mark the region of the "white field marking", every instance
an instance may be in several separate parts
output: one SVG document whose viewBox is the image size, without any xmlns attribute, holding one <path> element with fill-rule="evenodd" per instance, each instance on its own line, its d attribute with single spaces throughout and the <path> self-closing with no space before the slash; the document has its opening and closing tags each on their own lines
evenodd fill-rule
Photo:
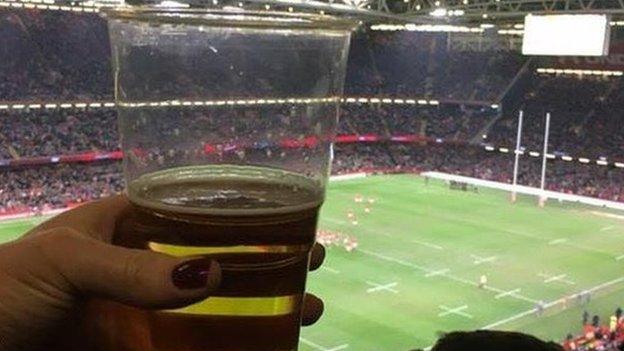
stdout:
<svg viewBox="0 0 624 351">
<path fill-rule="evenodd" d="M 320 351 L 325 351 L 327 350 L 323 347 L 317 344 L 302 337 L 300 337 L 300 341 L 305 344 L 312 347 L 313 348 Z"/>
<path fill-rule="evenodd" d="M 379 259 L 384 260 L 415 269 L 423 272 L 428 273 L 433 271 L 423 267 L 415 264 L 398 259 L 374 252 L 364 249 L 358 248 L 358 252 L 373 256 Z M 451 280 L 473 286 L 478 286 L 478 283 L 462 278 L 444 273 L 446 274 L 440 274 L 439 276 L 447 278 Z M 524 296 L 520 294 L 513 294 L 509 295 L 517 299 L 529 302 L 534 304 L 540 301 L 529 297 Z M 506 291 L 487 285 L 482 288 L 489 291 L 499 293 Z"/>
<path fill-rule="evenodd" d="M 543 278 L 545 278 L 543 283 L 549 283 L 559 281 L 569 285 L 575 285 L 575 282 L 572 281 L 568 279 L 566 279 L 567 275 L 568 274 L 561 274 L 553 276 L 548 275 L 543 273 L 541 273 L 537 275 Z"/>
<path fill-rule="evenodd" d="M 444 275 L 449 272 L 450 272 L 450 269 L 446 268 L 444 269 L 443 269 L 431 271 L 425 274 L 425 277 L 431 277 L 439 275 Z"/>
<path fill-rule="evenodd" d="M 561 243 L 561 244 L 584 251 L 589 252 L 598 253 L 611 256 L 612 253 L 598 249 L 577 244 L 572 242 L 566 241 Z M 549 240 L 539 236 L 527 233 L 510 230 L 500 230 L 501 232 L 513 235 L 521 236 L 525 237 L 532 238 L 538 241 L 544 241 Z"/>
<path fill-rule="evenodd" d="M 537 312 L 537 308 L 533 308 L 517 314 L 498 321 L 492 323 L 480 328 L 481 329 L 490 329 L 498 327 L 501 325 L 514 321 Z M 624 276 L 623 276 L 604 283 L 600 284 L 589 289 L 582 290 L 586 293 L 588 292 L 591 293 L 602 289 L 619 283 L 624 282 Z M 576 293 L 568 296 L 564 296 L 560 298 L 544 304 L 542 308 L 549 308 L 556 305 L 561 303 L 567 300 L 571 300 L 577 297 L 581 293 Z"/>
<path fill-rule="evenodd" d="M 317 350 L 322 351 L 337 351 L 346 349 L 350 346 L 348 344 L 344 344 L 331 348 L 326 348 L 309 340 L 302 337 L 298 338 L 302 343 L 307 345 Z"/>
<path fill-rule="evenodd" d="M 481 227 L 489 229 L 495 232 L 531 238 L 543 242 L 549 240 L 538 235 L 513 230 L 503 229 L 498 228 L 484 224 L 482 221 L 477 221 L 464 218 L 451 218 L 444 216 L 437 215 L 440 217 L 450 219 L 455 221 L 462 222 Z M 581 245 L 576 244 L 572 242 L 565 242 L 564 245 L 578 249 L 584 251 L 603 254 L 604 255 L 612 256 L 614 254 L 609 252 Z M 613 215 L 621 218 L 619 219 L 624 219 L 624 216 Z M 611 215 L 607 213 L 606 215 Z"/>
<path fill-rule="evenodd" d="M 448 307 L 444 305 L 439 305 L 438 307 L 444 311 L 438 314 L 438 317 L 442 317 L 453 314 L 456 315 L 462 316 L 473 320 L 473 316 L 463 311 L 467 309 L 469 305 L 463 305 L 458 307 L 452 308 Z"/>
<path fill-rule="evenodd" d="M 464 218 L 452 218 L 444 216 L 438 216 L 440 217 L 450 219 L 456 221 L 478 226 L 492 230 L 496 232 L 500 232 L 512 235 L 530 238 L 544 242 L 550 240 L 541 236 L 534 234 L 512 230 L 496 228 L 485 224 L 481 221 L 477 221 Z M 598 249 L 577 244 L 568 241 L 561 244 L 583 251 L 602 254 L 608 256 L 613 256 L 614 253 Z M 624 216 L 616 215 L 608 213 L 603 213 L 596 211 L 589 211 L 598 215 L 605 215 L 610 218 L 614 216 L 619 219 L 624 219 Z M 324 220 L 338 224 L 345 225 L 346 223 L 342 221 L 331 218 L 324 218 Z M 369 231 L 372 234 L 380 234 L 386 236 L 392 236 L 389 234 L 384 232 L 380 233 Z M 360 228 L 360 230 L 367 231 L 366 228 Z"/>
<path fill-rule="evenodd" d="M 435 244 L 422 241 L 416 240 L 412 240 L 412 242 L 426 247 L 431 248 L 438 250 L 443 250 L 443 247 Z"/>
<path fill-rule="evenodd" d="M 321 266 L 321 270 L 322 269 L 334 274 L 338 274 L 341 272 L 333 268 L 326 266 Z"/>
<path fill-rule="evenodd" d="M 519 288 L 508 291 L 502 292 L 496 295 L 495 298 L 495 299 L 499 299 L 506 296 L 512 296 L 515 294 L 519 293 L 522 290 Z"/>
<path fill-rule="evenodd" d="M 564 245 L 578 249 L 584 251 L 598 253 L 604 255 L 611 256 L 614 254 L 613 253 L 599 249 L 598 249 L 591 247 L 587 247 L 582 245 L 576 244 L 570 242 L 566 242 L 562 244 Z"/>
<path fill-rule="evenodd" d="M 451 275 L 443 275 L 452 280 L 459 282 L 477 287 L 480 285 L 476 282 L 472 281 L 462 278 Z M 515 293 L 507 295 L 517 299 L 532 303 L 534 304 L 539 302 L 539 300 L 533 299 L 529 297 L 524 296 L 518 293 Z M 485 290 L 496 293 L 502 293 L 506 290 L 501 289 L 488 285 L 484 285 L 482 288 Z"/>
<path fill-rule="evenodd" d="M 620 260 L 624 259 L 624 254 L 623 254 L 621 255 L 620 255 L 616 257 L 615 258 L 616 261 L 620 261 Z"/>
<path fill-rule="evenodd" d="M 378 253 L 364 249 L 360 248 L 359 247 L 357 251 L 377 258 L 387 261 L 395 263 L 408 267 L 409 267 L 426 273 L 430 271 L 426 268 L 422 266 L 415 264 L 399 259 L 391 257 Z"/>
<path fill-rule="evenodd" d="M 603 227 L 599 230 L 602 232 L 611 230 L 615 227 L 612 225 L 610 225 L 608 226 Z"/>
<path fill-rule="evenodd" d="M 560 274 L 558 275 L 549 277 L 544 280 L 544 283 L 548 283 L 562 280 L 563 279 L 568 275 L 566 274 Z"/>
<path fill-rule="evenodd" d="M 537 312 L 537 308 L 533 308 L 509 317 L 492 323 L 485 326 L 479 329 L 491 329 L 499 326 L 513 321 L 535 313 Z"/>
<path fill-rule="evenodd" d="M 568 239 L 566 238 L 558 238 L 560 239 L 555 239 L 548 242 L 549 245 L 554 245 L 564 243 L 568 241 Z"/>
<path fill-rule="evenodd" d="M 492 262 L 496 260 L 498 258 L 495 256 L 483 257 L 476 255 L 472 255 L 472 254 L 470 255 L 474 260 L 473 264 L 477 265 L 488 262 Z"/>
<path fill-rule="evenodd" d="M 617 219 L 622 220 L 624 220 L 624 216 L 620 215 L 618 215 L 606 212 L 596 211 L 591 211 L 589 212 L 595 215 L 604 217 Z"/>
<path fill-rule="evenodd" d="M 366 292 L 369 293 L 380 291 L 388 291 L 394 293 L 398 293 L 398 290 L 392 288 L 397 287 L 398 283 L 397 282 L 393 282 L 386 284 L 381 284 L 373 282 L 367 281 L 365 283 L 373 287 L 368 289 L 367 288 Z"/>
</svg>

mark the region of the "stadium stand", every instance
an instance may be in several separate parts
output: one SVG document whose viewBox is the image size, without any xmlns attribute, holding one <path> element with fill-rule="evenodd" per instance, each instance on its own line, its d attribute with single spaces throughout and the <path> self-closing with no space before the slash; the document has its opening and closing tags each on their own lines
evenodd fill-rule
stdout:
<svg viewBox="0 0 624 351">
<path fill-rule="evenodd" d="M 123 188 L 120 165 L 118 162 L 108 162 L 104 163 L 98 163 L 63 165 L 55 165 L 6 170 L 0 168 L 0 183 L 4 185 L 0 191 L 0 215 L 26 211 L 38 212 L 54 208 L 67 207 L 73 204 L 96 199 L 120 192 Z"/>
<path fill-rule="evenodd" d="M 116 111 L 109 109 L 86 110 L 82 109 L 59 109 L 55 110 L 36 110 L 18 113 L 5 111 L 0 113 L 0 158 L 11 158 L 30 157 L 69 154 L 87 151 L 110 151 L 118 149 L 118 137 L 116 125 Z"/>
<path fill-rule="evenodd" d="M 448 100 L 495 101 L 517 73 L 524 61 L 520 54 L 500 46 L 496 49 L 477 52 L 447 50 L 447 33 L 418 33 L 402 32 L 389 34 L 382 32 L 367 32 L 353 39 L 350 67 L 348 67 L 346 93 L 370 95 L 376 94 L 404 96 L 425 96 Z"/>
<path fill-rule="evenodd" d="M 550 151 L 556 158 L 548 162 L 546 189 L 624 202 L 624 169 L 615 163 L 623 160 L 624 137 L 621 121 L 624 104 L 624 81 L 621 76 L 548 74 L 535 70 L 539 62 L 529 62 L 516 51 L 503 47 L 472 51 L 448 47 L 448 34 L 364 31 L 353 37 L 345 96 L 366 97 L 367 102 L 351 101 L 342 104 L 333 168 L 334 175 L 361 172 L 413 172 L 436 171 L 507 183 L 511 183 L 518 110 L 526 112 L 518 183 L 534 187 L 540 186 L 541 158 L 527 155 L 529 151 L 542 151 L 545 112 L 552 113 Z M 0 216 L 24 212 L 37 213 L 51 209 L 68 207 L 123 191 L 124 183 L 121 168 L 116 110 L 112 108 L 75 107 L 76 103 L 100 105 L 113 99 L 109 46 L 105 21 L 95 14 L 29 10 L 1 10 L 0 15 L 0 183 Z M 250 111 L 246 117 L 253 119 L 269 116 L 266 131 L 258 131 L 241 124 L 226 130 L 219 127 L 218 119 L 231 117 L 235 110 L 222 109 L 217 113 L 205 112 L 196 128 L 197 139 L 190 140 L 199 154 L 213 152 L 233 157 L 237 147 L 266 150 L 286 137 L 277 133 L 267 136 L 266 145 L 246 145 L 244 136 L 274 130 L 281 123 L 290 123 L 292 111 L 282 105 L 264 110 L 265 116 Z M 567 337 L 563 344 L 566 350 L 621 350 L 624 337 L 624 325 L 621 318 L 614 333 L 605 325 L 585 325 L 581 335 Z M 318 237 L 327 244 L 341 246 L 350 251 L 358 244 L 355 239 L 336 232 L 321 232 Z M 191 157 L 196 155 L 177 155 L 174 150 L 159 150 L 148 157 Z M 158 123 L 163 133 L 175 134 L 177 129 L 166 123 Z M 233 147 L 230 153 L 206 140 L 218 140 Z M 390 97 L 413 100 L 412 104 L 382 101 Z M 184 118 L 185 112 L 172 108 L 171 119 Z M 511 109 L 504 104 L 505 99 L 514 99 Z M 74 107 L 60 108 L 61 102 L 72 103 Z M 239 139 L 220 139 L 230 135 L 243 136 Z M 42 108 L 47 103 L 56 103 L 54 108 Z M 31 102 L 42 106 L 29 109 Z"/>
<path fill-rule="evenodd" d="M 540 149 L 543 142 L 544 116 L 547 111 L 552 115 L 549 141 L 551 150 L 557 153 L 596 158 L 601 157 L 618 157 L 624 136 L 616 126 L 621 115 L 618 106 L 622 101 L 619 96 L 622 86 L 621 77 L 563 76 L 541 75 L 535 74 L 534 80 L 520 103 L 527 117 L 523 132 L 523 146 L 531 150 Z M 487 134 L 486 142 L 496 145 L 515 145 L 517 122 L 517 111 L 507 114 L 497 122 Z"/>
<path fill-rule="evenodd" d="M 392 96 L 404 98 L 434 98 L 440 101 L 434 105 L 408 105 L 381 103 L 351 103 L 343 105 L 339 134 L 355 136 L 339 139 L 334 166 L 335 173 L 353 172 L 364 169 L 407 170 L 435 170 L 506 182 L 511 181 L 511 154 L 484 151 L 484 145 L 512 147 L 515 139 L 516 109 L 508 111 L 494 107 L 527 62 L 516 52 L 504 47 L 479 51 L 455 50 L 444 45 L 447 35 L 443 33 L 376 32 L 365 31 L 354 37 L 345 95 Z M 591 165 L 558 160 L 551 162 L 547 173 L 549 189 L 622 201 L 622 170 L 611 165 L 617 160 L 624 140 L 618 124 L 620 107 L 624 104 L 620 77 L 569 76 L 537 73 L 533 70 L 528 84 L 522 93 L 518 106 L 524 108 L 527 116 L 522 146 L 527 150 L 539 150 L 542 141 L 543 113 L 548 110 L 553 114 L 551 149 L 557 155 L 591 158 Z M 44 103 L 64 101 L 110 101 L 112 95 L 109 69 L 110 59 L 105 22 L 95 14 L 79 14 L 32 10 L 9 11 L 0 13 L 0 56 L 6 64 L 1 66 L 0 100 Z M 69 170 L 76 166 L 86 174 L 102 174 L 100 163 L 92 171 L 88 163 L 30 168 L 23 168 L 33 156 L 40 158 L 37 164 L 63 161 L 66 155 L 87 152 L 95 153 L 88 158 L 98 160 L 97 153 L 119 150 L 114 109 L 58 109 L 0 110 L 0 158 L 4 180 L 14 176 L 8 165 L 21 165 L 18 174 L 36 174 L 47 179 L 75 177 Z M 56 193 L 53 182 L 38 183 L 23 175 L 19 189 L 4 189 L 3 211 L 18 205 L 8 203 L 10 198 L 20 198 L 19 206 L 41 207 L 43 198 L 29 195 L 32 189 L 50 186 L 49 192 Z M 520 170 L 520 183 L 535 186 L 539 181 L 539 163 L 537 158 L 523 157 Z M 63 194 L 83 194 L 76 201 L 97 197 L 104 183 L 94 181 L 90 185 L 80 184 L 78 188 L 93 186 L 92 191 L 62 190 Z M 122 184 L 116 163 L 110 162 L 107 173 L 118 184 Z M 598 166 L 592 161 L 605 156 L 610 166 Z M 223 132 L 211 127 L 202 129 L 206 134 Z M 213 116 L 206 116 L 206 126 L 215 125 Z M 49 201 L 53 207 L 73 199 Z M 241 126 L 237 133 L 254 133 Z M 69 180 L 59 179 L 67 188 L 72 186 Z M 278 109 L 273 113 L 286 116 L 288 112 Z"/>
<path fill-rule="evenodd" d="M 402 135 L 419 135 L 431 138 L 441 138 L 454 141 L 469 141 L 491 120 L 496 117 L 497 111 L 489 106 L 474 106 L 458 104 L 451 104 L 439 106 L 423 106 L 364 104 L 352 105 L 343 105 L 341 113 L 341 118 L 339 134 L 363 134 L 380 133 L 387 136 Z"/>
<path fill-rule="evenodd" d="M 107 30 L 104 19 L 96 14 L 78 14 L 54 11 L 24 10 L 9 11 L 3 10 L 0 14 L 0 63 L 0 100 L 24 100 L 39 99 L 54 100 L 105 99 L 112 97 L 112 78 L 110 72 L 110 53 Z"/>
<path fill-rule="evenodd" d="M 595 350 L 608 351 L 618 351 L 624 349 L 624 320 L 622 317 L 622 310 L 619 306 L 609 318 L 602 319 L 602 324 L 599 315 L 594 315 L 590 320 L 588 311 L 584 311 L 582 318 L 582 332 L 576 335 L 568 334 L 563 341 L 563 347 L 565 351 L 591 351 Z"/>
</svg>

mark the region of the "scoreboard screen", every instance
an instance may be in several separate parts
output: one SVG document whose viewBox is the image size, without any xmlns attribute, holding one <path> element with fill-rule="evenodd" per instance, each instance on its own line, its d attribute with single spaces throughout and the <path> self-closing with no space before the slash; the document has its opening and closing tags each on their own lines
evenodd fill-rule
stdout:
<svg viewBox="0 0 624 351">
<path fill-rule="evenodd" d="M 609 15 L 584 15 L 527 15 L 525 18 L 522 54 L 527 55 L 577 56 L 604 56 L 608 54 L 610 30 L 609 23 Z"/>
</svg>

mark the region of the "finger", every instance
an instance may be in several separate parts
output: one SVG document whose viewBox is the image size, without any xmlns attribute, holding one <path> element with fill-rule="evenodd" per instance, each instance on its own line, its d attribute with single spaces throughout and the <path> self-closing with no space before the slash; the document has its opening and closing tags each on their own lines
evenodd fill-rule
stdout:
<svg viewBox="0 0 624 351">
<path fill-rule="evenodd" d="M 310 268 L 309 266 L 310 271 L 313 271 L 319 268 L 323 262 L 326 254 L 324 246 L 318 243 L 315 243 L 312 250 L 310 258 Z"/>
<path fill-rule="evenodd" d="M 311 294 L 305 294 L 304 298 L 302 318 L 302 325 L 307 326 L 311 325 L 318 321 L 323 313 L 324 309 L 324 305 L 322 300 L 315 296 Z"/>
<path fill-rule="evenodd" d="M 81 234 L 70 228 L 53 229 L 30 240 L 36 241 L 36 246 L 65 279 L 83 295 L 100 297 L 139 307 L 150 308 L 169 308 L 180 307 L 204 299 L 217 289 L 222 274 L 218 262 L 204 258 L 178 258 L 146 250 L 127 249 L 107 244 Z"/>
<path fill-rule="evenodd" d="M 125 195 L 115 195 L 96 201 L 90 202 L 68 211 L 64 212 L 41 224 L 29 232 L 28 235 L 34 235 L 37 233 L 55 228 L 69 226 L 79 232 L 90 236 L 105 242 L 110 242 L 114 231 L 116 219 L 125 211 L 129 210 L 130 204 Z"/>
</svg>

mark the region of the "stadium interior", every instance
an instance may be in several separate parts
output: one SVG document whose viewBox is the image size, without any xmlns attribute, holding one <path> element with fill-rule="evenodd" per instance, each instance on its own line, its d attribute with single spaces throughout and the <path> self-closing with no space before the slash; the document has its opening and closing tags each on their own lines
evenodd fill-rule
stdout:
<svg viewBox="0 0 624 351">
<path fill-rule="evenodd" d="M 309 278 L 309 289 L 326 298 L 326 314 L 318 325 L 302 330 L 301 351 L 428 349 L 442 333 L 454 330 L 497 329 L 520 331 L 558 342 L 567 350 L 624 350 L 624 320 L 618 307 L 624 304 L 624 27 L 622 2 L 572 0 L 543 2 L 524 0 L 372 1 L 344 3 L 374 14 L 353 34 L 333 156 L 332 176 L 316 239 L 328 247 L 327 264 Z M 13 240 L 57 211 L 124 191 L 124 186 L 107 26 L 97 9 L 116 3 L 0 0 L 0 241 Z M 609 13 L 609 55 L 594 57 L 522 54 L 524 15 L 533 12 L 558 14 Z M 265 104 L 272 123 L 282 123 L 295 113 L 281 103 L 289 96 L 231 101 L 208 101 L 199 93 L 184 100 L 162 104 L 174 114 L 194 113 L 193 106 L 219 105 L 214 113 L 206 113 L 193 149 L 224 158 L 245 148 L 244 138 L 221 143 L 210 141 L 222 133 L 216 120 L 237 114 L 234 105 Z M 275 136 L 272 142 L 288 145 L 307 142 Z M 256 131 L 237 126 L 236 134 L 253 136 Z M 547 112 L 550 116 L 547 152 L 544 145 Z M 523 114 L 521 140 L 517 147 L 519 114 Z M 252 145 L 256 151 L 271 152 L 271 145 Z M 188 157 L 173 149 L 161 157 Z M 332 4 L 322 3 L 321 9 L 330 13 Z M 609 325 L 611 315 L 617 315 L 617 326 Z M 519 197 L 510 202 L 510 190 Z"/>
</svg>

